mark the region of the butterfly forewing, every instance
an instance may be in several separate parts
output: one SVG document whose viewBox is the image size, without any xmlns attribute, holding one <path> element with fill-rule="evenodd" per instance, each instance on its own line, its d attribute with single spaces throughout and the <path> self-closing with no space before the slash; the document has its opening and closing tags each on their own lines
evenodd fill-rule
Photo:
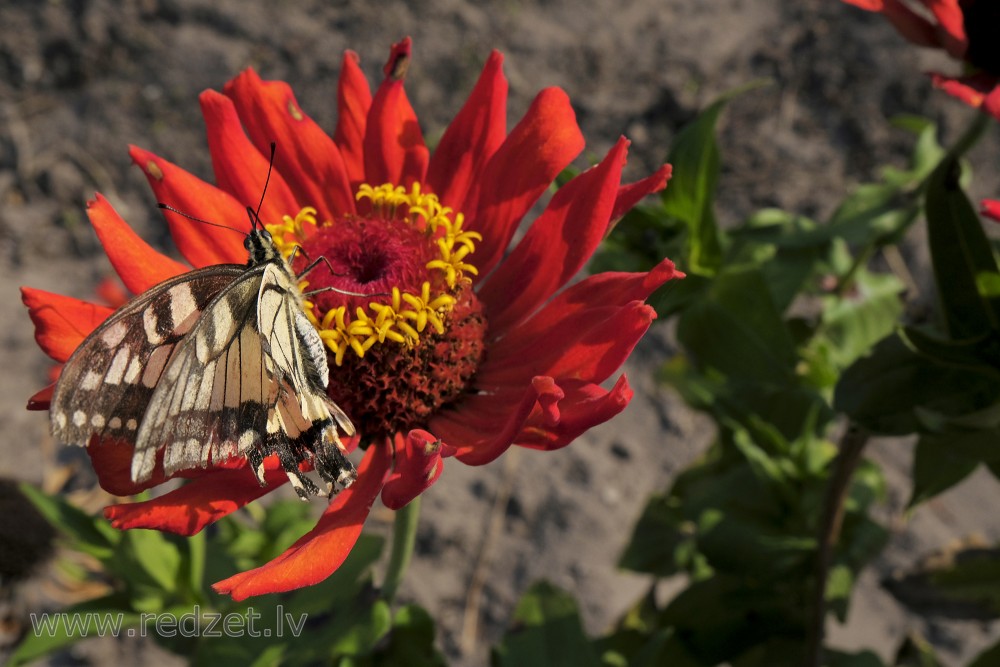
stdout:
<svg viewBox="0 0 1000 667">
<path fill-rule="evenodd" d="M 169 476 L 179 470 L 213 465 L 238 456 L 245 456 L 261 484 L 265 484 L 263 459 L 274 453 L 301 497 L 320 490 L 299 472 L 303 463 L 312 464 L 327 482 L 349 486 L 357 476 L 337 435 L 337 428 L 352 436 L 355 432 L 348 418 L 327 396 L 328 369 L 322 340 L 305 315 L 296 277 L 265 231 L 256 228 L 244 242 L 250 253 L 249 266 L 221 265 L 193 271 L 155 286 L 121 308 L 87 338 L 67 364 L 57 385 L 52 406 L 52 431 L 60 441 L 84 444 L 94 435 L 123 437 L 135 444 L 131 474 L 136 482 L 151 478 L 161 451 L 164 471 Z"/>
<path fill-rule="evenodd" d="M 193 326 L 211 299 L 246 269 L 236 265 L 220 265 L 186 273 L 154 286 L 117 310 L 84 340 L 64 366 L 54 392 L 50 410 L 51 430 L 59 442 L 86 445 L 92 436 L 135 438 L 151 397 L 178 343 Z"/>
</svg>

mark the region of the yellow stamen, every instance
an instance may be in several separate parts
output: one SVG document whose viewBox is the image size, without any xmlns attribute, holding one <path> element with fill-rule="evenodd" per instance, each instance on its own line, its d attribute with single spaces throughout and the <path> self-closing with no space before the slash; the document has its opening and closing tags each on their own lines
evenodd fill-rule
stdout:
<svg viewBox="0 0 1000 667">
<path fill-rule="evenodd" d="M 358 307 L 352 319 L 343 305 L 319 314 L 313 302 L 305 301 L 307 316 L 320 332 L 320 337 L 333 353 L 336 365 L 341 365 L 348 348 L 361 358 L 374 344 L 389 341 L 409 347 L 417 346 L 428 325 L 438 334 L 444 333 L 447 316 L 456 304 L 454 293 L 464 284 L 472 282 L 468 275 L 478 275 L 477 267 L 464 261 L 475 249 L 475 242 L 483 240 L 480 233 L 463 230 L 464 215 L 442 205 L 435 194 L 421 192 L 420 183 L 414 183 L 408 193 L 405 187 L 389 184 L 374 187 L 366 183 L 359 186 L 355 199 L 370 201 L 374 216 L 405 221 L 431 238 L 439 254 L 424 267 L 440 280 L 422 282 L 420 294 L 404 293 L 394 286 L 390 303 L 370 302 L 367 309 Z M 331 221 L 318 222 L 316 208 L 304 207 L 294 218 L 286 214 L 280 223 L 266 226 L 280 252 L 286 259 L 320 227 L 333 226 Z M 303 291 L 308 283 L 304 282 L 299 285 Z"/>
</svg>

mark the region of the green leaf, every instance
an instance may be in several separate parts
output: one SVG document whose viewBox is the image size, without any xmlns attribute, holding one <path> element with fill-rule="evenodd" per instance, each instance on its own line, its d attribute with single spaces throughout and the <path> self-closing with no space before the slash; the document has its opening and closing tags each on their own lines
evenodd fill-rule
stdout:
<svg viewBox="0 0 1000 667">
<path fill-rule="evenodd" d="M 699 367 L 712 369 L 732 379 L 747 379 L 759 384 L 768 383 L 778 385 L 794 384 L 794 368 L 797 358 L 794 343 L 779 313 L 775 307 L 766 284 L 759 270 L 754 267 L 723 272 L 713 282 L 706 295 L 691 305 L 681 318 L 678 327 L 678 338 L 697 360 Z"/>
<path fill-rule="evenodd" d="M 984 651 L 971 662 L 967 667 L 994 667 L 1000 663 L 1000 643 L 998 643 Z"/>
<path fill-rule="evenodd" d="M 722 263 L 722 252 L 719 232 L 713 209 L 720 166 L 719 150 L 715 136 L 715 127 L 721 111 L 731 99 L 749 90 L 761 86 L 763 82 L 754 82 L 727 93 L 704 110 L 678 133 L 674 139 L 668 158 L 673 167 L 671 182 L 662 197 L 666 214 L 685 222 L 689 229 L 689 246 L 687 270 L 695 274 L 714 275 Z"/>
<path fill-rule="evenodd" d="M 899 336 L 893 335 L 879 342 L 870 355 L 860 359 L 844 371 L 835 389 L 834 407 L 874 433 L 882 435 L 904 435 L 924 430 L 924 424 L 918 416 L 918 408 L 949 417 L 956 417 L 976 412 L 994 404 L 1000 396 L 1000 384 L 992 377 L 992 373 L 953 368 L 934 363 L 909 349 Z"/>
<path fill-rule="evenodd" d="M 432 617 L 421 607 L 414 605 L 405 605 L 398 610 L 394 619 L 388 646 L 376 654 L 378 664 L 388 667 L 444 667 L 446 663 L 444 657 L 434 646 L 435 626 Z"/>
<path fill-rule="evenodd" d="M 950 437 L 923 435 L 918 441 L 915 450 L 912 475 L 913 479 L 913 491 L 907 507 L 912 508 L 952 487 L 962 481 L 978 467 L 981 460 L 977 457 L 971 457 L 949 446 Z M 996 460 L 1000 463 L 1000 447 L 994 447 L 998 450 Z"/>
<path fill-rule="evenodd" d="M 666 495 L 652 495 L 648 501 L 637 523 L 630 540 L 619 562 L 619 567 L 638 572 L 643 572 L 662 577 L 670 576 L 678 571 L 675 556 L 676 549 L 683 543 L 692 539 L 694 528 L 692 524 L 685 533 L 683 516 L 677 506 L 677 502 Z"/>
<path fill-rule="evenodd" d="M 93 556 L 103 562 L 113 557 L 117 543 L 121 538 L 122 533 L 113 529 L 103 517 L 91 517 L 65 500 L 56 496 L 47 495 L 29 484 L 23 482 L 18 488 L 33 504 L 48 522 L 72 540 L 73 548 Z"/>
<path fill-rule="evenodd" d="M 926 199 L 926 214 L 931 257 L 942 313 L 951 339 L 969 339 L 1000 329 L 1000 316 L 996 299 L 984 296 L 980 291 L 981 274 L 998 274 L 997 264 L 979 218 L 958 183 L 960 169 L 956 157 L 944 160 L 935 170 L 928 183 Z"/>
<path fill-rule="evenodd" d="M 766 642 L 768 637 L 783 636 L 804 645 L 805 633 L 805 619 L 802 614 L 802 600 L 785 586 L 756 583 L 751 579 L 728 575 L 717 575 L 706 580 L 693 582 L 674 599 L 663 612 L 661 622 L 674 627 L 678 635 L 693 655 L 709 666 L 734 659 L 754 647 Z M 799 660 L 788 664 L 799 664 Z"/>
<path fill-rule="evenodd" d="M 943 615 L 949 618 L 983 620 L 1000 618 L 1000 550 L 975 546 L 966 546 L 955 549 L 950 549 L 925 560 L 923 565 L 912 573 L 902 576 L 897 576 L 885 582 L 886 588 L 903 603 L 921 613 Z"/>
<path fill-rule="evenodd" d="M 30 662 L 50 653 L 73 644 L 86 637 L 115 636 L 122 629 L 137 626 L 140 615 L 127 610 L 128 600 L 117 593 L 111 595 L 70 606 L 58 613 L 42 614 L 32 614 L 32 628 L 8 659 L 7 666 L 12 667 Z"/>
<path fill-rule="evenodd" d="M 493 652 L 492 662 L 499 667 L 517 666 L 572 667 L 598 667 L 601 663 L 584 633 L 575 600 L 567 593 L 546 582 L 540 582 L 531 586 L 521 599 L 514 613 L 513 625 Z"/>
<path fill-rule="evenodd" d="M 827 667 L 886 667 L 879 657 L 874 653 L 870 651 L 864 651 L 854 654 L 850 654 L 837 651 L 825 650 L 825 661 L 823 664 Z"/>
<path fill-rule="evenodd" d="M 942 667 L 929 643 L 922 636 L 912 632 L 903 642 L 897 652 L 894 667 Z"/>
<path fill-rule="evenodd" d="M 152 583 L 164 592 L 173 592 L 181 582 L 180 570 L 182 561 L 179 548 L 158 531 L 142 529 L 133 529 L 125 532 L 115 561 L 111 568 L 127 582 L 141 585 Z M 142 576 L 137 572 L 136 567 L 141 568 Z"/>
</svg>

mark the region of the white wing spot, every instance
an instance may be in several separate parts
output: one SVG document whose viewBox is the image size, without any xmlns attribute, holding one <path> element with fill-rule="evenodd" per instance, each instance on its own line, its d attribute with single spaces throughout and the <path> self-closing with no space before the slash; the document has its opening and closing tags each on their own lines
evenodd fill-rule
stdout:
<svg viewBox="0 0 1000 667">
<path fill-rule="evenodd" d="M 87 421 L 87 417 L 85 413 L 80 410 L 76 410 L 73 415 L 73 422 L 75 426 L 80 427 L 84 426 Z"/>
<path fill-rule="evenodd" d="M 87 391 L 93 391 L 100 387 L 102 380 L 102 375 L 95 371 L 89 370 L 84 376 L 79 385 L 80 389 Z"/>
<path fill-rule="evenodd" d="M 252 430 L 245 430 L 240 436 L 238 446 L 241 453 L 248 451 L 255 443 L 257 436 L 256 432 Z"/>
<path fill-rule="evenodd" d="M 183 282 L 176 285 L 169 290 L 171 316 L 174 327 L 174 333 L 179 335 L 187 333 L 196 321 L 198 316 L 197 305 L 189 283 Z"/>
<path fill-rule="evenodd" d="M 121 418 L 116 416 L 111 418 L 108 424 L 109 427 L 116 430 L 121 428 L 122 424 Z"/>
<path fill-rule="evenodd" d="M 141 363 L 137 357 L 133 357 L 129 363 L 126 371 L 124 375 L 124 381 L 128 384 L 134 384 L 138 379 L 142 369 Z"/>
<path fill-rule="evenodd" d="M 56 414 L 56 422 L 59 428 L 62 429 L 66 427 L 67 422 L 67 418 L 65 412 L 60 412 Z"/>
<path fill-rule="evenodd" d="M 104 379 L 105 383 L 112 385 L 116 385 L 120 384 L 125 373 L 129 359 L 129 352 L 126 347 L 122 347 L 118 351 L 113 359 L 108 371 Z"/>
<path fill-rule="evenodd" d="M 131 431 L 137 430 L 138 425 L 137 420 L 131 417 L 126 423 L 126 428 Z"/>
<path fill-rule="evenodd" d="M 153 346 L 161 344 L 165 338 L 157 330 L 158 320 L 155 312 L 152 307 L 147 307 L 142 316 L 144 329 L 148 343 Z"/>
<path fill-rule="evenodd" d="M 91 423 L 93 427 L 98 428 L 103 428 L 105 424 L 105 419 L 103 415 L 98 414 L 94 414 L 91 418 Z"/>
<path fill-rule="evenodd" d="M 124 338 L 128 330 L 127 326 L 124 321 L 119 320 L 107 328 L 101 335 L 101 339 L 108 348 L 113 348 L 119 345 Z"/>
</svg>

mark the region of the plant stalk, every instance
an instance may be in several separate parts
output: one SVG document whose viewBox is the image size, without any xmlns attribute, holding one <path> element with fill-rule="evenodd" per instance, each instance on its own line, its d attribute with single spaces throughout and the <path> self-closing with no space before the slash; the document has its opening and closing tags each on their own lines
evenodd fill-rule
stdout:
<svg viewBox="0 0 1000 667">
<path fill-rule="evenodd" d="M 382 596 L 388 602 L 392 602 L 401 584 L 415 548 L 417 528 L 419 520 L 421 499 L 419 495 L 406 505 L 395 512 L 391 552 L 382 589 Z"/>
<path fill-rule="evenodd" d="M 815 576 L 816 582 L 805 664 L 810 667 L 821 667 L 827 607 L 826 594 L 827 581 L 833 558 L 833 551 L 839 539 L 845 511 L 845 502 L 853 475 L 859 465 L 862 453 L 869 439 L 868 431 L 851 423 L 841 439 L 839 450 L 825 495 L 819 534 Z"/>
</svg>

